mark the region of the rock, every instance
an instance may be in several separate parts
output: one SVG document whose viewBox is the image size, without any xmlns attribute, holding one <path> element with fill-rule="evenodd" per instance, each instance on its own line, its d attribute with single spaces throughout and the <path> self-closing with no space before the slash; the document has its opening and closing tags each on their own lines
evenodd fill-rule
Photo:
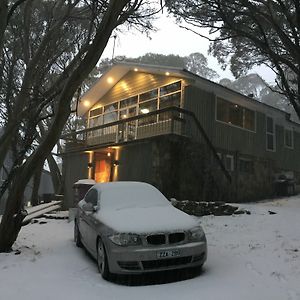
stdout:
<svg viewBox="0 0 300 300">
<path fill-rule="evenodd" d="M 268 210 L 270 211 L 268 211 L 270 215 L 273 215 L 278 213 Z"/>
<path fill-rule="evenodd" d="M 238 210 L 233 213 L 234 214 L 236 215 L 245 214 L 245 211 L 243 210 Z"/>
</svg>

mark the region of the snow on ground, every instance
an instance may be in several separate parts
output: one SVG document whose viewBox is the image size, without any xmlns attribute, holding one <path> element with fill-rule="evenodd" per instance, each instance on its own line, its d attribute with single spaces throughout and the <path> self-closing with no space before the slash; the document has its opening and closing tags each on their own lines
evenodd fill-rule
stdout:
<svg viewBox="0 0 300 300">
<path fill-rule="evenodd" d="M 241 205 L 251 211 L 252 215 L 242 215 L 218 217 L 208 216 L 199 219 L 207 235 L 208 243 L 208 260 L 205 265 L 203 273 L 196 277 L 179 270 L 173 277 L 168 274 L 156 275 L 138 280 L 134 279 L 128 287 L 128 277 L 113 283 L 105 281 L 98 274 L 96 264 L 82 249 L 76 248 L 72 240 L 73 230 L 73 223 L 69 223 L 65 220 L 44 220 L 46 224 L 37 223 L 28 225 L 23 228 L 14 249 L 19 249 L 21 253 L 0 254 L 0 299 L 28 299 L 32 300 L 41 299 L 123 299 L 165 299 L 246 300 L 268 300 L 300 300 L 300 196 L 255 204 Z M 272 215 L 267 211 L 277 212 Z"/>
</svg>

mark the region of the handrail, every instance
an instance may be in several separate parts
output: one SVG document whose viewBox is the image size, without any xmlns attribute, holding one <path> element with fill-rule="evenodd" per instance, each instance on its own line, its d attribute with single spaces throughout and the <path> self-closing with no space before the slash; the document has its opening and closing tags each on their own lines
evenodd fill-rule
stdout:
<svg viewBox="0 0 300 300">
<path fill-rule="evenodd" d="M 232 181 L 232 179 L 230 174 L 225 167 L 222 160 L 220 158 L 217 153 L 215 148 L 209 138 L 201 124 L 198 119 L 194 113 L 194 112 L 180 108 L 178 109 L 183 111 L 182 112 L 192 117 L 192 118 L 197 126 L 198 129 L 202 135 L 210 149 L 213 153 L 215 159 L 216 159 L 220 166 L 224 174 L 229 182 L 230 184 Z"/>
<path fill-rule="evenodd" d="M 70 137 L 74 139 L 74 135 L 83 134 L 97 130 L 122 124 L 133 121 L 146 118 L 151 116 L 160 114 L 171 111 L 174 112 L 174 111 L 191 117 L 201 135 L 204 139 L 209 148 L 212 152 L 214 157 L 218 163 L 222 171 L 230 184 L 232 180 L 230 173 L 226 169 L 222 161 L 218 155 L 215 148 L 209 138 L 197 117 L 196 117 L 195 113 L 185 109 L 177 107 L 168 107 L 162 109 L 150 112 L 146 114 L 140 115 L 135 116 L 120 120 L 105 124 L 96 126 L 91 128 L 84 129 L 74 132 L 63 135 L 61 138 L 66 140 Z"/>
<path fill-rule="evenodd" d="M 73 134 L 79 135 L 77 134 L 87 133 L 91 131 L 92 131 L 105 128 L 110 127 L 121 124 L 137 120 L 142 119 L 149 117 L 153 115 L 156 115 L 170 111 L 176 111 L 181 112 L 181 108 L 175 107 L 169 107 L 150 112 L 149 113 L 135 116 L 120 120 L 101 125 L 100 125 L 93 127 L 84 129 L 74 132 L 66 134 L 61 136 L 61 139 L 65 139 L 69 136 L 71 137 L 75 135 Z"/>
</svg>

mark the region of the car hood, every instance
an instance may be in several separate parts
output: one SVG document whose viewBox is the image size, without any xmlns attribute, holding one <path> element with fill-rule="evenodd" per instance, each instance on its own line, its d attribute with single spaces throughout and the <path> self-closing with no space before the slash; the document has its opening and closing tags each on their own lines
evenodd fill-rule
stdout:
<svg viewBox="0 0 300 300">
<path fill-rule="evenodd" d="M 170 205 L 170 206 L 140 208 L 129 208 L 118 210 L 106 210 L 101 211 L 101 208 L 96 214 L 96 218 L 101 222 L 108 226 L 115 231 L 120 232 L 142 233 L 159 232 L 183 230 L 187 230 L 199 225 L 194 218 Z"/>
</svg>

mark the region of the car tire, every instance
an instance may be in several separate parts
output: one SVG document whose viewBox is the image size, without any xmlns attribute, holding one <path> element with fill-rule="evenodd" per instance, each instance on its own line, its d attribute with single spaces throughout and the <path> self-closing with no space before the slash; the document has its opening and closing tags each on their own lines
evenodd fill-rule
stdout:
<svg viewBox="0 0 300 300">
<path fill-rule="evenodd" d="M 106 251 L 103 243 L 101 239 L 99 237 L 97 244 L 97 264 L 100 275 L 101 273 L 102 278 L 106 280 L 110 280 L 112 277 L 112 275 L 109 270 L 108 261 Z"/>
<path fill-rule="evenodd" d="M 81 241 L 81 237 L 77 222 L 75 220 L 74 225 L 74 240 L 77 247 L 81 248 L 83 245 Z"/>
<path fill-rule="evenodd" d="M 193 266 L 192 271 L 196 273 L 194 274 L 200 275 L 203 271 L 203 267 L 204 263 L 196 267 L 194 267 Z"/>
</svg>

